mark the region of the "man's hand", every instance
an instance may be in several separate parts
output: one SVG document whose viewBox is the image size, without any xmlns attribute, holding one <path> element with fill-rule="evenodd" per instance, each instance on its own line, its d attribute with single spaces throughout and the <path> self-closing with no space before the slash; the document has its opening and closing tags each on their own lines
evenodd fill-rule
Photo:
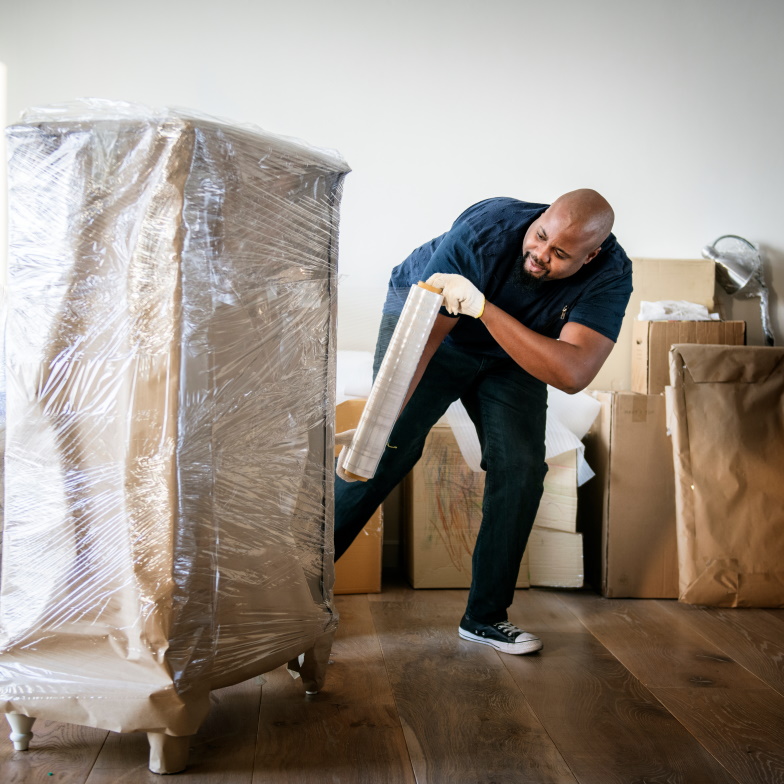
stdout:
<svg viewBox="0 0 784 784">
<path fill-rule="evenodd" d="M 476 318 L 482 317 L 485 306 L 485 296 L 466 278 L 458 274 L 436 273 L 427 280 L 427 284 L 441 289 L 444 297 L 444 304 L 448 312 L 454 315 L 466 315 Z"/>
<path fill-rule="evenodd" d="M 353 477 L 348 476 L 344 470 L 343 463 L 348 446 L 352 443 L 356 429 L 352 429 L 336 434 L 335 439 L 335 447 L 342 447 L 339 454 L 336 472 L 340 478 L 347 482 L 358 481 Z"/>
</svg>

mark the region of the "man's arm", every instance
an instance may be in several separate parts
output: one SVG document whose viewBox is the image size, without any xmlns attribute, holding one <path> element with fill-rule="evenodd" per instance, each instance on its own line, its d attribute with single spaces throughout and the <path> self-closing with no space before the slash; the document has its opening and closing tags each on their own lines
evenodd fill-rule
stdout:
<svg viewBox="0 0 784 784">
<path fill-rule="evenodd" d="M 558 340 L 542 335 L 526 327 L 511 316 L 487 301 L 480 319 L 498 343 L 518 365 L 535 377 L 569 394 L 573 394 L 582 390 L 592 381 L 612 350 L 615 342 L 595 331 L 577 322 L 569 322 L 563 327 Z"/>
<path fill-rule="evenodd" d="M 430 360 L 435 352 L 457 322 L 458 318 L 450 318 L 439 313 L 427 341 L 413 377 L 401 409 L 402 410 L 410 399 L 420 380 Z"/>
</svg>

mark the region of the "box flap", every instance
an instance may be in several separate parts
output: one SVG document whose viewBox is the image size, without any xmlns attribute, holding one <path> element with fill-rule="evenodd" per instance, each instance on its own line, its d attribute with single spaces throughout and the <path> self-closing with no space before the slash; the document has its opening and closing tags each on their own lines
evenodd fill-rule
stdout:
<svg viewBox="0 0 784 784">
<path fill-rule="evenodd" d="M 683 383 L 760 383 L 775 374 L 784 373 L 784 348 L 772 347 L 675 344 L 671 351 L 671 384 L 676 385 Z"/>
</svg>

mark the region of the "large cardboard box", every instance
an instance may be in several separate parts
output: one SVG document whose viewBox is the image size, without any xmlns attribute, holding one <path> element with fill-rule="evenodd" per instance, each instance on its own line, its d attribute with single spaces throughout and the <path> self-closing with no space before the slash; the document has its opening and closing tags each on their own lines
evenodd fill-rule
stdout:
<svg viewBox="0 0 784 784">
<path fill-rule="evenodd" d="M 728 607 L 784 607 L 784 483 L 781 476 L 784 465 L 784 348 L 677 345 L 672 348 L 671 382 L 666 394 L 674 457 L 680 587 L 679 598 L 683 602 Z"/>
<path fill-rule="evenodd" d="M 472 471 L 466 464 L 450 427 L 437 425 L 428 436 L 422 457 L 406 480 L 405 488 L 406 510 L 406 554 L 408 577 L 414 588 L 463 588 L 471 586 L 471 557 L 481 521 L 485 473 Z M 582 537 L 576 533 L 576 453 L 572 451 L 548 460 L 549 470 L 545 480 L 545 490 L 535 522 L 537 565 L 534 571 L 537 583 L 529 580 L 533 535 L 522 561 L 517 587 L 524 588 L 532 584 L 574 587 L 582 586 Z"/>
<path fill-rule="evenodd" d="M 597 390 L 628 391 L 631 387 L 632 329 L 642 301 L 684 300 L 703 305 L 712 310 L 714 306 L 715 272 L 715 262 L 704 259 L 633 259 L 633 290 L 616 346 L 591 384 L 591 388 Z"/>
<path fill-rule="evenodd" d="M 335 594 L 376 593 L 381 592 L 381 580 L 383 537 L 383 507 L 379 507 L 354 541 L 335 565 Z M 347 400 L 336 406 L 336 432 L 342 432 L 356 427 L 366 404 L 366 400 Z"/>
<path fill-rule="evenodd" d="M 677 343 L 741 345 L 745 345 L 745 321 L 639 321 L 635 320 L 633 324 L 632 383 L 632 391 L 644 394 L 661 394 L 669 383 L 669 354 L 671 346 Z"/>
<path fill-rule="evenodd" d="M 625 392 L 595 392 L 594 396 L 602 402 L 602 411 L 585 439 L 586 459 L 597 474 L 579 490 L 578 525 L 585 538 L 586 579 L 606 597 L 676 598 L 678 587 L 674 487 L 671 447 L 667 437 L 664 398 Z"/>
</svg>

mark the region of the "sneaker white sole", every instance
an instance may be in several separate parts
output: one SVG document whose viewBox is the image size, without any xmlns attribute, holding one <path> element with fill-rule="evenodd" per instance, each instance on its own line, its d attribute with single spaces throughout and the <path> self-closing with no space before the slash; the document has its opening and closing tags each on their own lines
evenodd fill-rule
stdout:
<svg viewBox="0 0 784 784">
<path fill-rule="evenodd" d="M 477 635 L 458 627 L 459 636 L 468 641 L 488 645 L 502 652 L 514 655 L 518 655 L 532 653 L 541 650 L 543 646 L 539 639 L 532 640 L 516 643 L 505 643 Z"/>
</svg>

